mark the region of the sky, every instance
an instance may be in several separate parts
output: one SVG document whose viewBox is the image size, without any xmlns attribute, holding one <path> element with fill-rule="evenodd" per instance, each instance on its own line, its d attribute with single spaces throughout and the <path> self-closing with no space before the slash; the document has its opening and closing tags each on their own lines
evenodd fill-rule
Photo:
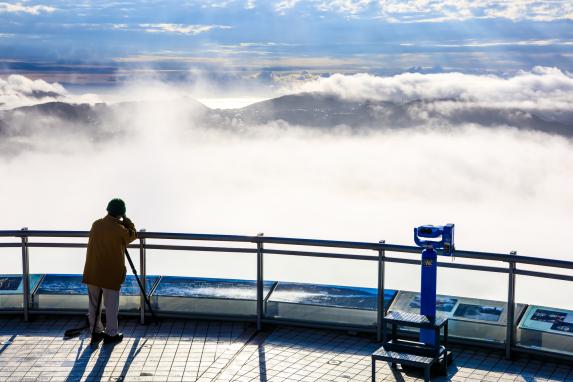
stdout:
<svg viewBox="0 0 573 382">
<path fill-rule="evenodd" d="M 15 73 L 71 85 L 109 85 L 145 75 L 175 81 L 192 81 L 206 76 L 219 83 L 255 80 L 272 83 L 335 73 L 366 73 L 389 75 L 411 70 L 426 72 L 454 71 L 508 75 L 537 66 L 550 66 L 573 71 L 573 5 L 572 1 L 546 0 L 497 1 L 493 0 L 406 0 L 296 0 L 262 1 L 252 0 L 156 1 L 106 0 L 96 1 L 42 0 L 32 1 L 0 2 L 0 76 Z"/>
</svg>

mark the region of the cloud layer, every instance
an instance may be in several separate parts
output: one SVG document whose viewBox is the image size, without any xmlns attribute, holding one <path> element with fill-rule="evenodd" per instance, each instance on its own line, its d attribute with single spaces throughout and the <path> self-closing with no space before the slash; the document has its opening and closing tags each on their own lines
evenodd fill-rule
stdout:
<svg viewBox="0 0 573 382">
<path fill-rule="evenodd" d="M 0 2 L 0 13 L 14 13 L 16 14 L 21 13 L 33 15 L 38 15 L 42 13 L 51 13 L 57 10 L 55 7 L 44 5 L 26 5 L 22 3 L 12 3 Z"/>
<path fill-rule="evenodd" d="M 69 73 L 69 80 L 109 84 L 110 78 L 92 70 L 95 65 L 128 76 L 141 70 L 139 58 L 145 58 L 146 65 L 178 79 L 190 69 L 232 73 L 266 71 L 285 74 L 307 70 L 323 74 L 367 72 L 386 75 L 400 73 L 410 67 L 439 68 L 476 73 L 512 73 L 541 65 L 555 66 L 573 72 L 573 4 L 569 1 L 524 0 L 520 1 L 354 0 L 283 0 L 259 2 L 242 0 L 122 1 L 75 2 L 70 0 L 43 0 L 39 6 L 36 2 L 0 2 L 0 51 L 5 52 L 0 67 L 0 73 L 35 72 L 36 77 L 47 78 L 50 73 L 41 69 L 54 68 L 59 80 Z"/>
<path fill-rule="evenodd" d="M 202 25 L 200 24 L 196 25 L 176 24 L 162 23 L 157 24 L 142 24 L 138 25 L 146 32 L 153 33 L 172 33 L 188 35 L 195 35 L 213 30 L 214 29 L 230 29 L 230 26 L 220 25 Z"/>
<path fill-rule="evenodd" d="M 140 228 L 156 231 L 252 234 L 263 231 L 267 235 L 373 241 L 412 244 L 411 229 L 418 224 L 456 222 L 458 248 L 508 253 L 512 249 L 523 255 L 569 258 L 568 243 L 545 238 L 567 237 L 572 223 L 567 207 L 573 203 L 573 145 L 566 139 L 504 129 L 489 130 L 460 125 L 456 132 L 438 129 L 388 131 L 356 135 L 346 132 L 318 131 L 271 124 L 245 132 L 180 128 L 185 116 L 179 108 L 144 105 L 125 116 L 135 134 L 103 145 L 76 139 L 72 135 L 42 136 L 41 149 L 29 149 L 14 160 L 0 158 L 0 176 L 10 181 L 0 202 L 3 230 L 26 226 L 38 229 L 88 229 L 92 221 L 104 214 L 105 203 L 117 195 L 128 201 L 128 213 Z M 376 287 L 375 269 L 369 264 L 269 256 L 264 273 L 270 279 L 369 286 Z M 246 255 L 150 252 L 149 273 L 219 277 L 253 278 L 254 260 Z M 489 275 L 475 277 L 474 273 L 440 270 L 440 293 L 504 300 L 503 287 L 506 280 Z M 57 251 L 38 249 L 32 252 L 32 269 L 36 272 L 82 272 L 83 250 Z M 519 281 L 520 301 L 566 307 L 559 297 L 569 293 L 569 284 L 563 285 L 562 294 L 548 295 L 531 280 Z M 418 267 L 389 267 L 387 287 L 418 290 Z M 20 264 L 17 256 L 5 256 L 3 272 L 17 271 Z M 27 200 L 25 210 L 14 200 Z"/>
<path fill-rule="evenodd" d="M 94 104 L 101 101 L 97 95 L 87 93 L 81 94 L 73 94 L 68 91 L 60 84 L 56 82 L 48 82 L 41 79 L 31 79 L 22 75 L 11 75 L 4 78 L 0 77 L 0 111 L 24 106 L 28 106 L 51 102 L 86 103 Z"/>
<path fill-rule="evenodd" d="M 557 20 L 573 20 L 573 4 L 568 0 L 558 1 L 524 0 L 516 1 L 484 0 L 466 0 L 454 1 L 432 0 L 410 0 L 406 1 L 396 0 L 379 0 L 381 14 L 393 22 L 428 22 L 457 21 L 472 19 L 503 18 L 514 21 L 523 20 L 548 21 Z"/>
<path fill-rule="evenodd" d="M 57 83 L 49 83 L 41 79 L 33 80 L 21 75 L 11 75 L 4 79 L 0 78 L 0 110 L 35 104 L 40 103 L 65 99 L 68 93 L 64 87 Z"/>
<path fill-rule="evenodd" d="M 196 116 L 199 110 L 202 118 L 182 118 L 181 127 L 188 128 L 199 123 L 214 128 L 244 128 L 282 121 L 292 125 L 329 129 L 340 127 L 375 130 L 437 126 L 441 128 L 456 128 L 460 125 L 469 124 L 491 128 L 506 127 L 539 131 L 573 137 L 573 78 L 570 74 L 554 68 L 538 68 L 509 77 L 464 74 L 455 72 L 432 74 L 410 73 L 387 77 L 364 74 L 350 75 L 336 74 L 328 77 L 306 76 L 271 77 L 262 80 L 255 78 L 250 83 L 242 79 L 225 78 L 226 89 L 219 87 L 219 79 L 202 78 L 191 84 L 177 88 L 146 81 L 139 88 L 155 90 L 145 97 L 147 103 L 166 102 L 187 110 Z M 29 115 L 50 114 L 52 126 L 71 126 L 85 119 L 93 127 L 84 131 L 97 135 L 106 125 L 100 122 L 121 113 L 128 106 L 47 105 L 24 112 L 6 112 L 0 122 L 3 131 L 13 135 L 21 135 L 33 130 L 21 128 L 30 125 Z M 10 76 L 0 84 L 1 109 L 60 101 L 70 103 L 97 103 L 101 100 L 95 95 L 69 95 L 61 85 L 38 80 L 34 81 L 21 76 Z M 230 94 L 229 89 L 236 95 L 241 85 L 250 94 L 261 94 L 277 86 L 284 96 L 252 105 L 240 110 L 210 110 L 188 98 L 191 94 L 198 98 L 220 98 Z M 118 91 L 113 102 L 142 100 L 123 99 Z M 138 94 L 147 94 L 146 90 L 138 90 Z"/>
<path fill-rule="evenodd" d="M 323 12 L 331 12 L 344 13 L 356 16 L 376 15 L 383 20 L 398 23 L 461 21 L 475 19 L 493 19 L 497 18 L 515 21 L 526 20 L 543 21 L 566 20 L 573 20 L 573 5 L 570 1 L 564 0 L 549 1 L 537 0 L 506 1 L 500 0 L 462 0 L 456 1 L 430 0 L 331 0 L 281 0 L 274 3 L 275 10 L 281 14 L 285 14 L 288 10 L 292 10 L 305 4 Z"/>
<path fill-rule="evenodd" d="M 514 76 L 506 78 L 490 75 L 475 75 L 459 73 L 442 73 L 432 74 L 408 73 L 387 77 L 375 76 L 368 74 L 345 75 L 339 74 L 293 84 L 287 86 L 287 91 L 308 92 L 318 92 L 336 95 L 344 99 L 359 101 L 371 100 L 404 103 L 413 101 L 456 100 L 483 105 L 494 105 L 498 107 L 518 107 L 528 110 L 558 110 L 573 111 L 573 75 L 555 68 L 538 67 L 529 72 L 521 72 Z"/>
</svg>

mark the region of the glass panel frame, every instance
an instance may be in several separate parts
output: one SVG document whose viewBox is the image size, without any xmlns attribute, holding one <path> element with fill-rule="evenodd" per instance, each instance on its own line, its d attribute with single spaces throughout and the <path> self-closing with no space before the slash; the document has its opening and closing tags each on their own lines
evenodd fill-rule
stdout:
<svg viewBox="0 0 573 382">
<path fill-rule="evenodd" d="M 554 352 L 567 355 L 573 355 L 573 310 L 549 307 L 537 305 L 530 305 L 521 319 L 517 328 L 516 337 L 516 345 L 520 347 L 531 349 Z"/>
</svg>

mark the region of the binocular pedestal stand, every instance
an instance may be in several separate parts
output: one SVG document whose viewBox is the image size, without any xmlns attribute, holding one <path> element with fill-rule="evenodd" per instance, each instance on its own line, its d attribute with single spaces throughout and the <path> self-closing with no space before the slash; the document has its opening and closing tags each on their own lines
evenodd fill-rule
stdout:
<svg viewBox="0 0 573 382">
<path fill-rule="evenodd" d="M 436 315 L 437 255 L 437 249 L 442 250 L 442 255 L 451 256 L 454 251 L 453 239 L 454 235 L 454 224 L 449 224 L 445 226 L 422 226 L 414 229 L 414 239 L 417 245 L 423 248 L 421 266 L 421 281 L 420 314 L 400 312 L 390 312 L 382 319 L 383 346 L 372 354 L 372 381 L 375 381 L 376 361 L 385 361 L 390 363 L 393 369 L 397 364 L 424 368 L 424 381 L 430 381 L 430 371 L 433 366 L 437 366 L 438 370 L 447 376 L 447 366 L 451 358 L 451 352 L 447 351 L 448 329 L 448 317 Z M 418 328 L 420 332 L 419 341 L 398 338 L 398 326 Z M 392 326 L 391 337 L 386 335 L 388 325 Z M 440 332 L 443 328 L 443 345 L 441 345 Z M 420 238 L 430 238 L 439 240 L 424 240 Z"/>
</svg>

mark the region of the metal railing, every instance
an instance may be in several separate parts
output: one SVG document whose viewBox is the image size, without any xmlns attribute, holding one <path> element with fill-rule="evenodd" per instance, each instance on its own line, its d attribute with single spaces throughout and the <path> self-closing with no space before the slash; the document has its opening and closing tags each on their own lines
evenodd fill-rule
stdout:
<svg viewBox="0 0 573 382">
<path fill-rule="evenodd" d="M 146 261 L 146 249 L 205 252 L 249 253 L 256 254 L 256 326 L 259 331 L 265 319 L 263 302 L 264 260 L 265 254 L 336 259 L 345 259 L 378 262 L 377 275 L 378 301 L 377 308 L 377 340 L 381 339 L 383 318 L 387 312 L 384 304 L 385 276 L 385 263 L 393 263 L 419 265 L 421 260 L 387 256 L 387 252 L 415 254 L 420 254 L 420 247 L 390 244 L 382 240 L 376 243 L 366 242 L 303 239 L 265 236 L 261 233 L 255 236 L 152 232 L 141 230 L 138 234 L 139 244 L 131 244 L 128 248 L 138 248 L 140 253 L 140 273 L 145 291 Z M 507 263 L 507 267 L 458 263 L 438 262 L 438 267 L 490 272 L 508 274 L 507 302 L 508 312 L 507 316 L 505 350 L 506 357 L 510 358 L 515 346 L 515 289 L 516 275 L 521 275 L 558 280 L 573 281 L 573 276 L 564 274 L 520 269 L 516 265 L 530 265 L 573 270 L 573 261 L 540 258 L 536 257 L 519 256 L 513 251 L 508 254 L 455 250 L 455 257 Z M 53 242 L 30 242 L 28 238 L 88 238 L 89 231 L 65 231 L 33 230 L 23 229 L 0 231 L 0 237 L 19 237 L 21 242 L 9 243 L 0 243 L 0 248 L 21 247 L 22 255 L 23 299 L 23 313 L 25 321 L 29 320 L 30 300 L 29 269 L 29 248 L 87 248 L 87 243 Z M 264 244 L 361 250 L 373 251 L 374 255 L 311 251 L 306 251 L 295 249 L 267 249 Z M 147 239 L 162 240 L 174 240 L 203 242 L 246 243 L 255 244 L 254 248 L 222 246 L 181 245 L 167 244 L 149 244 Z M 142 292 L 140 306 L 140 319 L 143 324 L 145 318 L 145 306 Z"/>
</svg>

